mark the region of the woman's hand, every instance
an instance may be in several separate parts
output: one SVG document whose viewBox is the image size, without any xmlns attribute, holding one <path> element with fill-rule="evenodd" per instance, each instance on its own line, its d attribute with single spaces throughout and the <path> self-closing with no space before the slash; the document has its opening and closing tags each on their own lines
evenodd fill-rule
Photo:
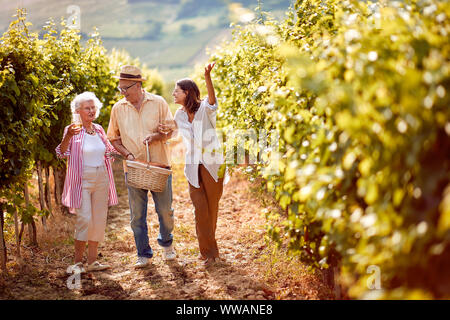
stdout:
<svg viewBox="0 0 450 320">
<path fill-rule="evenodd" d="M 208 64 L 205 68 L 205 79 L 208 95 L 208 101 L 210 105 L 214 105 L 216 102 L 216 100 L 215 93 L 210 74 L 212 72 L 211 71 L 215 65 L 215 62 Z"/>
<path fill-rule="evenodd" d="M 80 133 L 82 128 L 83 127 L 77 127 L 77 125 L 73 123 L 68 127 L 68 129 L 67 134 L 71 137 Z"/>
<path fill-rule="evenodd" d="M 208 64 L 205 68 L 205 78 L 208 77 L 210 78 L 210 75 L 211 71 L 215 65 L 215 62 L 214 62 L 210 64 Z"/>
<path fill-rule="evenodd" d="M 77 125 L 73 123 L 67 128 L 67 131 L 62 140 L 60 146 L 60 150 L 62 154 L 66 153 L 67 150 L 69 146 L 71 140 L 74 135 L 78 135 L 81 131 L 81 127 L 77 127 Z"/>
</svg>

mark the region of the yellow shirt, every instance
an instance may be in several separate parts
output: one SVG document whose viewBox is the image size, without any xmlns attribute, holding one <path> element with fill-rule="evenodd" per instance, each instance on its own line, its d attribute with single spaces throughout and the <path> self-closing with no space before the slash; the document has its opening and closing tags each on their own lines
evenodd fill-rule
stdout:
<svg viewBox="0 0 450 320">
<path fill-rule="evenodd" d="M 110 120 L 107 132 L 107 136 L 110 141 L 121 139 L 123 146 L 139 160 L 147 160 L 145 143 L 143 143 L 144 139 L 148 134 L 158 132 L 157 128 L 162 119 L 173 120 L 172 114 L 166 101 L 162 97 L 144 91 L 145 96 L 141 107 L 139 111 L 129 102 L 124 98 L 120 100 L 112 107 L 111 111 Z M 150 161 L 170 165 L 170 158 L 168 146 L 165 141 L 176 133 L 172 132 L 167 135 L 167 139 L 153 142 L 149 145 Z"/>
</svg>

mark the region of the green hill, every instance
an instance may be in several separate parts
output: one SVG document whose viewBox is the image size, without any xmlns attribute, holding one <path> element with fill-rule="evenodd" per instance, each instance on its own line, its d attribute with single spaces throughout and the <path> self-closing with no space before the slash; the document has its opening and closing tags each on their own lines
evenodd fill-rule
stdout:
<svg viewBox="0 0 450 320">
<path fill-rule="evenodd" d="M 257 0 L 232 1 L 220 0 L 106 0 L 95 1 L 81 0 L 76 2 L 79 9 L 81 33 L 86 37 L 92 30 L 97 27 L 106 48 L 110 49 L 114 48 L 125 49 L 134 57 L 138 57 L 150 67 L 158 69 L 167 82 L 190 74 L 196 63 L 200 63 L 206 58 L 205 51 L 206 47 L 212 47 L 223 39 L 230 37 L 229 25 L 233 17 L 233 8 L 241 6 L 243 10 L 253 10 L 258 4 Z M 25 7 L 28 12 L 28 20 L 33 23 L 33 28 L 39 31 L 51 16 L 58 23 L 62 18 L 66 21 L 77 12 L 78 8 L 70 8 L 75 4 L 73 0 L 22 0 L 18 1 L 0 0 L 0 5 L 3 9 L 0 13 L 0 32 L 3 33 L 7 28 L 17 7 Z M 281 15 L 289 6 L 290 0 L 265 0 L 263 4 L 263 11 L 269 11 L 275 15 Z"/>
</svg>

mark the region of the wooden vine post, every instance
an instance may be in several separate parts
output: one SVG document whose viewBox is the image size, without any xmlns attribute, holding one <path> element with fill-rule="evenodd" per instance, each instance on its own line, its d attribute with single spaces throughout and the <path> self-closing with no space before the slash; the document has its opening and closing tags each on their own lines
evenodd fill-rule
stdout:
<svg viewBox="0 0 450 320">
<path fill-rule="evenodd" d="M 14 212 L 14 219 L 15 229 L 16 247 L 16 255 L 19 260 L 20 260 L 21 256 L 20 243 L 19 231 L 18 212 L 17 207 L 15 207 Z"/>
<path fill-rule="evenodd" d="M 6 267 L 7 255 L 6 247 L 5 243 L 3 230 L 4 222 L 4 214 L 3 209 L 0 209 L 0 267 L 1 269 L 5 274 L 7 271 Z"/>
<path fill-rule="evenodd" d="M 38 245 L 37 240 L 37 234 L 36 225 L 33 218 L 32 217 L 31 223 L 28 224 L 28 228 L 30 240 L 30 244 L 34 246 L 36 246 Z M 28 186 L 29 185 L 25 184 L 24 192 L 25 202 L 26 207 L 30 206 L 29 205 L 29 195 Z"/>
</svg>

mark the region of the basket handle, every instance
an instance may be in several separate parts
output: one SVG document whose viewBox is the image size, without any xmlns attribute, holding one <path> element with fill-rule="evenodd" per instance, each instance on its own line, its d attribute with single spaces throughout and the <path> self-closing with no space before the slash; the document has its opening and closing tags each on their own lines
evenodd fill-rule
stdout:
<svg viewBox="0 0 450 320">
<path fill-rule="evenodd" d="M 148 142 L 149 141 L 145 140 L 146 147 L 147 161 L 148 162 L 150 162 L 150 158 L 149 151 Z"/>
</svg>

